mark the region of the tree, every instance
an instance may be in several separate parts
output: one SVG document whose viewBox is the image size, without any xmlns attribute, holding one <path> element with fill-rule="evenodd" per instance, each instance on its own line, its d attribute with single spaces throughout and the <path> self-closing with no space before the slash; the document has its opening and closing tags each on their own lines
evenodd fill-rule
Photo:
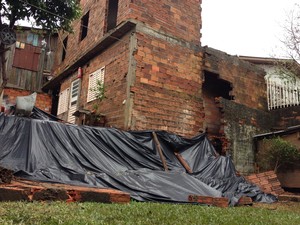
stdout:
<svg viewBox="0 0 300 225">
<path fill-rule="evenodd" d="M 279 137 L 275 137 L 277 138 L 265 139 L 263 141 L 261 150 L 258 152 L 256 156 L 258 165 L 264 171 L 272 169 L 276 172 L 280 169 L 287 168 L 291 168 L 298 163 L 299 163 L 300 157 L 300 152 L 297 148 L 297 147 L 293 145 L 289 142 Z"/>
<path fill-rule="evenodd" d="M 284 38 L 282 41 L 284 45 L 286 48 L 287 53 L 289 57 L 299 62 L 300 58 L 300 6 L 299 4 L 295 4 L 295 8 L 291 11 L 287 17 L 286 22 L 284 28 L 284 34 L 285 32 Z"/>
<path fill-rule="evenodd" d="M 67 31 L 72 31 L 71 25 L 72 21 L 76 19 L 80 16 L 80 0 L 0 0 L 0 30 L 1 34 L 5 34 L 9 30 L 13 29 L 17 21 L 34 21 L 34 24 L 39 27 L 46 30 L 53 31 L 60 29 Z M 9 45 L 7 45 L 0 40 L 0 97 L 2 93 L 7 82 L 7 76 L 5 66 L 6 61 L 5 54 L 10 48 Z"/>
<path fill-rule="evenodd" d="M 299 66 L 300 60 L 300 6 L 299 4 L 295 4 L 293 9 L 288 14 L 283 26 L 283 33 L 284 33 L 283 37 L 281 41 L 283 44 L 283 46 L 286 56 L 284 57 L 289 59 L 285 60 L 280 60 L 275 64 L 279 67 L 277 73 L 288 77 L 292 77 L 295 75 L 299 77 L 300 77 L 300 64 Z"/>
</svg>

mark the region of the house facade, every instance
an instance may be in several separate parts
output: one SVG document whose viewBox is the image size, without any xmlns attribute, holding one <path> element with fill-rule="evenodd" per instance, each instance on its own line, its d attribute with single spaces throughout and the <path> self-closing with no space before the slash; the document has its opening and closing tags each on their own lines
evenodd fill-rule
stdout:
<svg viewBox="0 0 300 225">
<path fill-rule="evenodd" d="M 296 106 L 300 106 L 300 65 L 295 60 L 288 59 L 265 58 L 261 57 L 239 56 L 239 58 L 252 63 L 256 65 L 265 70 L 266 74 L 265 78 L 267 85 L 268 109 L 273 110 L 283 108 Z"/>
<path fill-rule="evenodd" d="M 96 116 L 104 126 L 128 130 L 164 130 L 188 137 L 192 137 L 200 132 L 206 132 L 215 145 L 220 154 L 231 154 L 239 171 L 243 173 L 248 173 L 254 171 L 253 135 L 270 131 L 274 123 L 267 109 L 267 87 L 264 79 L 265 71 L 248 62 L 214 49 L 201 46 L 201 0 L 181 1 L 155 0 L 151 1 L 139 0 L 87 0 L 80 2 L 83 10 L 82 17 L 73 24 L 74 30 L 73 34 L 59 33 L 59 43 L 55 58 L 55 77 L 44 85 L 43 90 L 52 92 L 58 105 L 57 116 L 71 123 L 97 125 Z M 101 90 L 100 97 L 97 91 Z"/>
<path fill-rule="evenodd" d="M 16 27 L 15 30 L 16 36 L 16 43 L 10 46 L 10 48 L 7 52 L 6 59 L 7 57 L 6 68 L 8 81 L 4 91 L 2 104 L 5 110 L 9 110 L 10 106 L 14 105 L 17 96 L 26 96 L 32 94 L 33 92 L 37 92 L 36 106 L 45 111 L 50 113 L 52 106 L 52 95 L 42 92 L 41 88 L 46 81 L 52 78 L 52 69 L 54 60 L 55 50 L 57 43 L 57 36 L 54 34 L 48 35 L 47 32 L 40 29 L 25 27 Z"/>
</svg>

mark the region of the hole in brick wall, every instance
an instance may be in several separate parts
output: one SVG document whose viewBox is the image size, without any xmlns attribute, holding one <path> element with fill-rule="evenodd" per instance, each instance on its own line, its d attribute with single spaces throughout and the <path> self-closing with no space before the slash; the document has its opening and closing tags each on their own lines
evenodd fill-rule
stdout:
<svg viewBox="0 0 300 225">
<path fill-rule="evenodd" d="M 204 77 L 203 90 L 211 96 L 215 98 L 218 97 L 222 97 L 226 99 L 231 100 L 233 99 L 233 96 L 230 95 L 231 90 L 232 92 L 232 87 L 231 83 L 225 80 L 219 78 L 219 76 L 220 75 L 205 71 L 204 73 Z"/>
<path fill-rule="evenodd" d="M 232 88 L 231 83 L 225 80 L 220 79 L 218 74 L 216 74 L 209 72 L 205 71 L 204 74 L 204 82 L 202 86 L 202 91 L 205 110 L 204 108 L 205 114 L 205 121 L 207 132 L 208 134 L 218 136 L 220 132 L 221 124 L 221 119 L 222 115 L 220 111 L 215 102 L 215 98 L 220 97 L 222 97 L 226 99 L 232 100 L 233 98 L 230 94 L 232 90 Z"/>
<path fill-rule="evenodd" d="M 211 142 L 218 154 L 223 155 L 224 155 L 224 153 L 222 147 L 222 141 L 218 138 L 213 138 L 211 141 Z"/>
<path fill-rule="evenodd" d="M 108 3 L 107 21 L 107 31 L 108 31 L 116 27 L 117 23 L 118 7 L 118 5 L 119 1 L 117 0 L 109 0 Z"/>
</svg>

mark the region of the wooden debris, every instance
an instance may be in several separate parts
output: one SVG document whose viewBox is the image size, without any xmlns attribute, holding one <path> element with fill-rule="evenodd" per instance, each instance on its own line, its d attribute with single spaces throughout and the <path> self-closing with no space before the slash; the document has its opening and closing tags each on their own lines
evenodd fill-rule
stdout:
<svg viewBox="0 0 300 225">
<path fill-rule="evenodd" d="M 8 184 L 0 184 L 0 201 L 49 201 L 84 202 L 91 202 L 114 203 L 130 203 L 130 194 L 122 191 L 112 189 L 100 188 L 95 188 L 69 185 L 48 183 L 25 180 L 15 180 Z"/>
<path fill-rule="evenodd" d="M 252 205 L 253 205 L 253 202 L 251 198 L 250 197 L 242 196 L 239 200 L 237 205 L 239 206 Z"/>
<path fill-rule="evenodd" d="M 165 158 L 164 158 L 161 147 L 156 134 L 157 133 L 153 132 L 152 133 L 154 139 L 155 145 L 156 143 L 156 148 L 159 153 L 159 155 L 160 157 L 165 171 L 168 171 L 168 169 Z"/>
<path fill-rule="evenodd" d="M 191 174 L 192 173 L 194 172 L 192 170 L 180 154 L 176 152 L 174 152 L 175 155 L 181 164 L 186 170 L 187 172 Z"/>
<path fill-rule="evenodd" d="M 282 194 L 284 195 L 279 195 L 278 198 L 279 201 L 289 201 L 296 202 L 300 202 L 300 195 L 286 194 Z"/>
<path fill-rule="evenodd" d="M 198 203 L 213 206 L 225 208 L 228 207 L 229 201 L 229 199 L 224 197 L 217 197 L 203 196 L 193 195 L 189 195 L 188 200 L 190 202 Z"/>
<path fill-rule="evenodd" d="M 0 184 L 2 183 L 7 184 L 11 183 L 11 181 L 13 178 L 13 173 L 15 173 L 11 170 L 4 168 L 0 166 Z"/>
</svg>

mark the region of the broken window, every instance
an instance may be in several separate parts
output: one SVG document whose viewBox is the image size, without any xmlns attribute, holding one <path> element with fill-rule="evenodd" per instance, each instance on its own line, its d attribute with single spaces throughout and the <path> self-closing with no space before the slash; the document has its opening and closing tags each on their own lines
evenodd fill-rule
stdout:
<svg viewBox="0 0 300 225">
<path fill-rule="evenodd" d="M 63 45 L 62 56 L 62 60 L 63 62 L 66 56 L 66 52 L 68 41 L 68 36 L 63 40 Z"/>
<path fill-rule="evenodd" d="M 81 22 L 81 26 L 80 41 L 82 41 L 87 35 L 88 31 L 89 15 L 89 11 L 82 17 Z"/>
<path fill-rule="evenodd" d="M 117 23 L 118 7 L 118 2 L 120 1 L 116 0 L 110 0 L 108 1 L 108 5 L 107 22 L 107 31 L 108 31 L 116 27 Z"/>
<path fill-rule="evenodd" d="M 102 68 L 89 75 L 89 83 L 88 87 L 87 102 L 89 102 L 95 100 L 97 97 L 97 87 L 104 84 L 104 79 L 105 69 L 103 66 Z"/>
</svg>

